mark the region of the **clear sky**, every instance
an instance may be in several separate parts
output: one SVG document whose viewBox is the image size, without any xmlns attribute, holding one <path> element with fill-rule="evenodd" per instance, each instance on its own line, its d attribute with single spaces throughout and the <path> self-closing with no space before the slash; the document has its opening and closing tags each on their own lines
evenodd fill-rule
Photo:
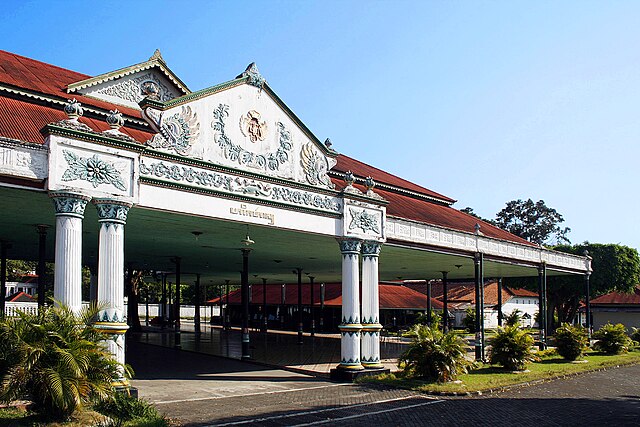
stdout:
<svg viewBox="0 0 640 427">
<path fill-rule="evenodd" d="M 94 76 L 145 60 L 159 47 L 170 68 L 194 91 L 231 79 L 254 60 L 271 86 L 321 140 L 330 137 L 336 150 L 458 200 L 456 207 L 472 206 L 479 215 L 492 218 L 510 199 L 541 199 L 564 215 L 573 244 L 584 241 L 625 244 L 640 249 L 640 111 L 640 1 L 292 1 L 114 1 L 3 1 L 0 19 L 0 48 Z"/>
</svg>

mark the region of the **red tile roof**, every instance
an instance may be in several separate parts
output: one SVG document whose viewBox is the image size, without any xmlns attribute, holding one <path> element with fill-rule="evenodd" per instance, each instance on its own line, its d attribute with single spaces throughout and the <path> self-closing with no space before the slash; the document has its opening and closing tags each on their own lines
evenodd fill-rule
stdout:
<svg viewBox="0 0 640 427">
<path fill-rule="evenodd" d="M 78 94 L 68 94 L 66 89 L 69 84 L 90 78 L 90 76 L 62 68 L 9 52 L 0 50 L 0 82 L 20 88 L 60 98 L 64 100 L 74 97 L 83 104 L 107 110 L 116 108 L 125 115 L 141 119 L 141 111 L 123 106 L 113 104 L 100 100 Z"/>
<path fill-rule="evenodd" d="M 448 302 L 453 303 L 464 303 L 475 304 L 475 283 L 464 282 L 466 283 L 449 283 L 447 289 Z M 502 298 L 503 304 L 515 297 L 533 297 L 537 298 L 538 294 L 525 289 L 513 289 L 503 286 L 502 291 Z M 485 305 L 496 305 L 498 302 L 498 290 L 497 281 L 485 283 L 484 294 Z M 442 282 L 432 282 L 432 297 L 439 301 L 443 301 L 443 289 Z M 427 292 L 425 284 L 408 283 L 404 285 L 426 295 Z"/>
<path fill-rule="evenodd" d="M 37 104 L 21 100 L 4 97 L 0 96 L 0 136 L 27 142 L 40 144 L 44 143 L 45 137 L 39 132 L 45 125 L 62 120 L 67 118 L 66 114 L 59 108 L 48 105 Z M 96 131 L 103 131 L 109 129 L 109 125 L 104 121 L 84 116 L 78 120 Z M 132 137 L 139 142 L 143 142 L 149 140 L 153 135 L 152 133 L 124 127 L 119 130 Z"/>
<path fill-rule="evenodd" d="M 342 154 L 337 157 L 337 164 L 332 170 L 343 173 L 349 171 L 359 177 L 364 178 L 371 176 L 376 182 L 390 185 L 412 191 L 432 197 L 449 202 L 454 202 L 455 200 L 420 186 L 401 178 Z"/>
<path fill-rule="evenodd" d="M 33 297 L 32 297 L 24 292 L 18 292 L 20 293 L 15 293 L 7 297 L 6 300 L 8 302 L 32 302 L 34 301 Z"/>
<path fill-rule="evenodd" d="M 393 285 L 379 284 L 379 291 L 380 309 L 425 309 L 427 304 L 425 295 L 401 285 Z M 325 306 L 342 306 L 341 284 L 325 284 Z M 267 284 L 267 305 L 281 305 L 281 285 L 273 285 Z M 298 300 L 298 288 L 296 284 L 286 284 L 285 304 L 290 305 L 296 305 Z M 263 286 L 259 284 L 251 286 L 251 304 L 263 304 Z M 305 306 L 310 304 L 310 284 L 302 284 L 302 302 Z M 229 304 L 236 305 L 242 302 L 240 289 L 229 293 Z M 314 305 L 320 305 L 320 284 L 314 284 Z M 432 308 L 437 309 L 442 309 L 442 303 L 432 298 Z M 210 304 L 219 304 L 219 298 L 215 298 L 206 302 Z"/>
<path fill-rule="evenodd" d="M 591 300 L 591 305 L 640 305 L 640 285 L 637 285 L 632 293 L 627 293 L 613 292 L 603 295 Z"/>
</svg>

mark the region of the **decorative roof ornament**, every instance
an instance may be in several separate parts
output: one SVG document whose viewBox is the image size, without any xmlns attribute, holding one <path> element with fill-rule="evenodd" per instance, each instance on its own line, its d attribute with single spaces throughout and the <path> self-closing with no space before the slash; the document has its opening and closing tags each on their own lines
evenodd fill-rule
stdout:
<svg viewBox="0 0 640 427">
<path fill-rule="evenodd" d="M 67 115 L 70 120 L 77 122 L 78 118 L 83 115 L 83 109 L 80 102 L 79 102 L 74 98 L 67 101 L 64 106 L 64 111 Z"/>
<path fill-rule="evenodd" d="M 353 186 L 353 185 L 355 181 L 355 176 L 350 170 L 345 173 L 343 178 L 344 180 L 347 185 L 346 186 L 343 190 L 343 192 L 347 193 L 358 194 L 362 194 L 362 192 Z"/>
<path fill-rule="evenodd" d="M 149 59 L 149 61 L 155 60 L 159 60 L 164 62 L 164 60 L 159 49 L 156 49 L 153 54 Z"/>
<path fill-rule="evenodd" d="M 122 113 L 116 109 L 111 111 L 107 117 L 106 121 L 109 125 L 111 129 L 106 130 L 102 133 L 117 138 L 129 141 L 133 141 L 135 139 L 119 130 L 125 124 L 124 119 Z"/>
<path fill-rule="evenodd" d="M 116 109 L 112 111 L 111 110 L 107 117 L 106 121 L 110 126 L 112 130 L 114 130 L 119 131 L 119 130 L 124 124 L 124 119 L 121 112 L 120 112 Z"/>
<path fill-rule="evenodd" d="M 369 176 L 365 179 L 364 183 L 367 190 L 367 193 L 371 192 L 372 190 L 375 186 L 375 182 L 371 176 Z"/>
<path fill-rule="evenodd" d="M 142 93 L 146 98 L 154 100 L 160 100 L 160 89 L 159 84 L 152 80 L 147 80 L 141 84 L 140 88 Z"/>
<path fill-rule="evenodd" d="M 244 72 L 240 75 L 235 78 L 240 78 L 249 77 L 248 82 L 249 84 L 262 89 L 266 81 L 264 77 L 260 73 L 255 62 L 248 65 Z"/>
<path fill-rule="evenodd" d="M 330 139 L 328 138 L 326 138 L 325 142 L 324 140 L 324 145 L 325 145 L 327 149 L 332 150 L 332 145 L 333 145 Z"/>
<path fill-rule="evenodd" d="M 484 236 L 484 234 L 480 231 L 481 227 L 479 223 L 476 223 L 474 227 L 475 231 L 475 234 L 479 236 Z"/>
<path fill-rule="evenodd" d="M 86 132 L 93 132 L 93 129 L 78 120 L 83 114 L 83 109 L 80 102 L 79 102 L 74 98 L 69 100 L 64 104 L 63 111 L 67 114 L 68 118 L 57 122 L 54 124 L 63 127 L 73 129 Z"/>
</svg>

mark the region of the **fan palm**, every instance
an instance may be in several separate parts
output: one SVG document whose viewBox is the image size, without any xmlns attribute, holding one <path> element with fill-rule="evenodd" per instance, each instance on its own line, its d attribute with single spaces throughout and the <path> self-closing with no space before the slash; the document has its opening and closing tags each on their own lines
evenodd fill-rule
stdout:
<svg viewBox="0 0 640 427">
<path fill-rule="evenodd" d="M 67 418 L 77 409 L 92 400 L 101 400 L 111 397 L 115 392 L 112 383 L 113 379 L 125 375 L 130 376 L 130 370 L 116 361 L 108 350 L 104 341 L 110 337 L 91 326 L 100 308 L 94 305 L 84 308 L 77 316 L 69 308 L 62 306 L 42 308 L 38 314 L 19 312 L 18 317 L 3 319 L 0 324 L 0 373 L 2 380 L 0 387 L 0 400 L 5 402 L 18 399 L 28 399 L 34 402 L 38 411 L 56 418 L 63 419 Z"/>
</svg>

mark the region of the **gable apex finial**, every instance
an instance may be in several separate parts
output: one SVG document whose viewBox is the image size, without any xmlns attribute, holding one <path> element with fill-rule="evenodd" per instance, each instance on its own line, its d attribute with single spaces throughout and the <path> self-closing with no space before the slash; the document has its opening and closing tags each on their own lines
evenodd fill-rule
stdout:
<svg viewBox="0 0 640 427">
<path fill-rule="evenodd" d="M 244 72 L 235 78 L 242 78 L 249 77 L 248 83 L 261 89 L 266 81 L 262 75 L 261 75 L 255 62 L 251 62 L 247 67 Z"/>
<path fill-rule="evenodd" d="M 150 61 L 153 60 L 159 60 L 164 61 L 164 60 L 159 49 L 156 49 L 153 54 L 149 59 Z"/>
</svg>

